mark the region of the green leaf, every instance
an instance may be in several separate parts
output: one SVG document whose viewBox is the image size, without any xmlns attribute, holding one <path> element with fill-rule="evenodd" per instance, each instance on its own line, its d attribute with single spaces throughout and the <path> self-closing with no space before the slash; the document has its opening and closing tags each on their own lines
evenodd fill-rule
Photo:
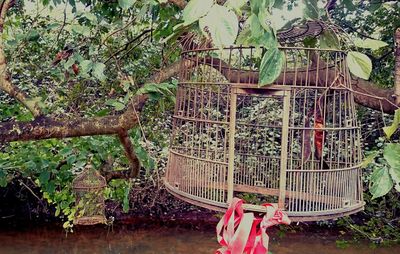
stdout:
<svg viewBox="0 0 400 254">
<path fill-rule="evenodd" d="M 93 66 L 93 62 L 90 60 L 84 60 L 80 62 L 80 74 L 83 76 L 89 76 L 90 72 L 91 71 Z"/>
<path fill-rule="evenodd" d="M 340 48 L 340 44 L 339 39 L 336 34 L 332 31 L 326 30 L 320 37 L 320 48 L 323 49 L 338 49 Z"/>
<path fill-rule="evenodd" d="M 72 31 L 78 34 L 80 34 L 84 36 L 90 36 L 90 28 L 86 26 L 76 25 L 72 25 L 71 28 Z"/>
<path fill-rule="evenodd" d="M 367 55 L 358 52 L 352 51 L 348 53 L 347 58 L 347 64 L 351 73 L 358 77 L 368 80 L 371 72 L 372 70 L 372 63 L 370 59 Z"/>
<path fill-rule="evenodd" d="M 303 2 L 305 6 L 304 13 L 304 17 L 307 19 L 315 20 L 319 18 L 318 0 L 303 0 Z"/>
<path fill-rule="evenodd" d="M 39 32 L 35 30 L 31 30 L 26 36 L 26 39 L 29 41 L 37 41 L 40 37 L 40 36 Z"/>
<path fill-rule="evenodd" d="M 25 104 L 26 102 L 27 107 L 32 108 L 39 107 L 37 106 L 41 103 L 42 99 L 41 97 L 34 97 L 32 98 L 26 99 Z"/>
<path fill-rule="evenodd" d="M 268 19 L 270 19 L 271 15 L 267 8 L 263 9 L 265 10 L 260 10 L 259 15 L 258 13 L 258 18 L 261 25 L 264 29 L 268 31 L 272 29 L 270 25 L 268 24 L 267 23 L 268 20 L 270 24 L 272 22 Z"/>
<path fill-rule="evenodd" d="M 261 61 L 260 72 L 259 85 L 261 86 L 273 83 L 280 74 L 285 61 L 285 57 L 284 52 L 281 51 L 277 48 L 272 48 L 266 52 L 263 57 Z"/>
<path fill-rule="evenodd" d="M 391 125 L 383 128 L 383 130 L 385 133 L 388 139 L 390 139 L 393 134 L 399 129 L 400 121 L 400 109 L 397 109 L 395 112 L 393 121 Z"/>
<path fill-rule="evenodd" d="M 360 167 L 362 168 L 366 168 L 369 164 L 374 162 L 374 160 L 378 154 L 378 152 L 376 151 L 374 151 L 365 158 L 364 159 L 361 164 Z"/>
<path fill-rule="evenodd" d="M 273 6 L 275 1 L 273 0 L 254 0 L 250 1 L 251 12 L 256 15 L 259 15 L 260 12 L 263 11 L 267 8 L 268 10 Z"/>
<path fill-rule="evenodd" d="M 343 2 L 347 10 L 352 11 L 356 10 L 356 6 L 353 4 L 353 0 L 343 0 Z"/>
<path fill-rule="evenodd" d="M 251 35 L 254 40 L 256 40 L 263 36 L 264 30 L 257 15 L 253 14 L 249 17 L 248 22 L 250 26 Z"/>
<path fill-rule="evenodd" d="M 267 48 L 272 48 L 277 47 L 277 42 L 274 31 L 273 31 L 271 27 L 270 27 L 265 24 L 265 28 L 267 28 L 267 30 L 263 27 L 258 16 L 254 14 L 252 14 L 246 22 L 245 26 L 247 30 L 247 25 L 250 32 L 251 30 L 251 36 L 248 36 L 248 38 L 243 38 L 243 35 L 240 35 L 241 37 L 239 41 L 241 41 L 245 39 L 247 43 L 252 44 L 252 46 L 264 46 Z"/>
<path fill-rule="evenodd" d="M 82 14 L 82 18 L 83 17 L 90 21 L 92 23 L 90 24 L 95 24 L 97 23 L 97 19 L 96 15 L 90 12 L 83 12 Z"/>
<path fill-rule="evenodd" d="M 8 183 L 7 178 L 7 171 L 5 171 L 1 169 L 0 170 L 0 187 L 4 187 L 2 188 L 6 187 Z"/>
<path fill-rule="evenodd" d="M 379 169 L 375 169 L 371 176 L 371 180 L 370 178 L 372 184 L 370 188 L 370 191 L 373 196 L 372 198 L 374 199 L 385 195 L 391 190 L 393 186 L 393 182 L 390 176 L 389 171 L 387 168 L 377 168 Z"/>
<path fill-rule="evenodd" d="M 354 40 L 354 42 L 357 47 L 370 49 L 372 50 L 376 50 L 386 46 L 388 46 L 389 45 L 385 42 L 378 40 L 370 39 L 368 38 L 363 40 L 359 38 L 358 38 Z"/>
<path fill-rule="evenodd" d="M 385 149 L 383 154 L 385 159 L 388 163 L 390 166 L 389 170 L 390 176 L 391 176 L 393 181 L 396 185 L 396 190 L 400 191 L 399 190 L 400 184 L 400 143 L 391 143 L 386 145 Z"/>
<path fill-rule="evenodd" d="M 114 107 L 116 111 L 121 111 L 125 108 L 125 104 L 122 103 L 118 101 L 112 99 L 107 101 L 106 100 L 106 105 L 112 106 Z"/>
<path fill-rule="evenodd" d="M 184 25 L 189 25 L 195 22 L 208 13 L 212 6 L 213 6 L 214 2 L 213 0 L 191 0 L 186 6 L 183 11 L 183 15 Z"/>
<path fill-rule="evenodd" d="M 71 66 L 75 63 L 75 59 L 72 57 L 68 59 L 69 60 L 65 62 L 63 66 L 64 68 L 64 70 L 69 70 Z"/>
<path fill-rule="evenodd" d="M 50 178 L 50 173 L 49 171 L 45 171 L 41 173 L 40 172 L 39 178 L 38 178 L 40 182 L 40 183 L 42 186 L 47 184 Z"/>
<path fill-rule="evenodd" d="M 128 212 L 129 212 L 130 207 L 129 196 L 130 198 L 129 194 L 132 187 L 132 185 L 130 182 L 128 185 L 124 187 L 123 204 L 123 212 L 127 213 Z"/>
<path fill-rule="evenodd" d="M 228 0 L 227 2 L 226 0 L 225 6 L 232 9 L 238 13 L 240 13 L 240 9 L 247 3 L 247 0 Z"/>
<path fill-rule="evenodd" d="M 136 0 L 118 0 L 118 2 L 119 6 L 123 9 L 127 9 L 131 7 L 135 4 Z"/>
<path fill-rule="evenodd" d="M 94 77 L 101 81 L 104 81 L 106 78 L 105 74 L 104 76 L 104 72 L 106 65 L 103 63 L 97 62 L 96 64 L 95 62 L 92 68 L 92 73 Z"/>
<path fill-rule="evenodd" d="M 238 33 L 238 20 L 236 15 L 231 11 L 225 7 L 218 5 L 214 5 L 205 17 L 204 17 L 199 20 L 199 24 L 202 31 L 206 36 L 210 35 L 214 44 L 221 49 L 224 46 L 233 45 Z"/>
<path fill-rule="evenodd" d="M 249 46 L 249 41 L 251 38 L 251 31 L 250 27 L 245 27 L 245 28 L 241 30 L 237 38 L 236 43 L 238 45 Z"/>
<path fill-rule="evenodd" d="M 275 0 L 274 6 L 273 7 L 275 8 L 282 9 L 285 3 L 285 1 L 283 0 Z"/>
</svg>

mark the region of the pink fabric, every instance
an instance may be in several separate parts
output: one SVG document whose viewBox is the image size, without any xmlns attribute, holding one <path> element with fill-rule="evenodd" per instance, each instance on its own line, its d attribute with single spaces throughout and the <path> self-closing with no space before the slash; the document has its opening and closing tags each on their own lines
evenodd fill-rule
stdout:
<svg viewBox="0 0 400 254">
<path fill-rule="evenodd" d="M 219 222 L 217 226 L 217 237 L 218 241 L 222 247 L 216 251 L 216 254 L 264 254 L 268 253 L 268 246 L 269 238 L 266 232 L 266 228 L 279 224 L 290 224 L 290 221 L 287 215 L 282 210 L 271 204 L 264 204 L 267 211 L 263 217 L 257 217 L 252 213 L 244 213 L 242 206 L 244 201 L 234 197 L 227 211 L 223 217 Z"/>
</svg>

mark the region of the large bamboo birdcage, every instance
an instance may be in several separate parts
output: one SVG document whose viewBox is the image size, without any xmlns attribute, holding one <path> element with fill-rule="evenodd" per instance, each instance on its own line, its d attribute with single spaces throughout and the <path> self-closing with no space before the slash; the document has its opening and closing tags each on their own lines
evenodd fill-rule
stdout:
<svg viewBox="0 0 400 254">
<path fill-rule="evenodd" d="M 285 54 L 285 63 L 280 75 L 272 85 L 258 86 L 260 60 L 266 50 L 249 47 L 230 47 L 222 50 L 208 47 L 185 50 L 181 56 L 181 70 L 173 121 L 173 128 L 165 184 L 170 192 L 181 199 L 200 206 L 224 212 L 234 195 L 247 201 L 246 210 L 263 211 L 262 203 L 273 202 L 286 211 L 293 221 L 310 221 L 334 218 L 354 213 L 363 209 L 362 186 L 360 163 L 362 159 L 360 143 L 360 128 L 357 122 L 354 99 L 351 88 L 351 79 L 345 60 L 345 51 L 287 47 L 280 48 Z"/>
</svg>

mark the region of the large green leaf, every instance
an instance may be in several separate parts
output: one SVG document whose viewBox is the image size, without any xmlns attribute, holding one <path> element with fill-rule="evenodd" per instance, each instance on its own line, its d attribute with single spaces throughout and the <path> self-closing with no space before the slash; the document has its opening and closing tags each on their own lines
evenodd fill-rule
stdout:
<svg viewBox="0 0 400 254">
<path fill-rule="evenodd" d="M 391 177 L 393 181 L 396 185 L 396 190 L 400 191 L 400 143 L 389 143 L 391 144 L 387 144 L 384 150 L 384 157 L 390 166 L 389 172 Z"/>
<path fill-rule="evenodd" d="M 388 168 L 377 168 L 379 169 L 375 169 L 371 176 L 371 182 L 372 184 L 370 188 L 370 191 L 373 196 L 372 198 L 374 199 L 385 195 L 391 190 L 393 186 L 393 182 L 390 176 Z"/>
<path fill-rule="evenodd" d="M 284 53 L 277 48 L 275 47 L 276 48 L 272 48 L 265 53 L 261 61 L 259 83 L 260 87 L 261 86 L 273 83 L 280 74 L 285 61 L 285 57 Z"/>
<path fill-rule="evenodd" d="M 93 64 L 92 71 L 93 76 L 97 78 L 98 80 L 103 81 L 107 78 L 106 77 L 104 74 L 105 67 L 106 67 L 104 63 L 97 62 Z"/>
<path fill-rule="evenodd" d="M 227 2 L 226 0 L 225 6 L 234 10 L 239 13 L 241 8 L 247 3 L 247 0 L 228 0 Z"/>
<path fill-rule="evenodd" d="M 266 9 L 269 10 L 272 8 L 275 3 L 275 0 L 253 0 L 251 1 L 250 2 L 251 12 L 254 14 L 258 15 L 258 14 Z"/>
<path fill-rule="evenodd" d="M 326 30 L 320 37 L 320 48 L 325 49 L 338 49 L 340 48 L 340 44 L 339 39 L 336 34 L 332 31 Z"/>
<path fill-rule="evenodd" d="M 347 10 L 352 11 L 356 10 L 356 6 L 354 5 L 352 0 L 343 0 L 343 2 Z"/>
<path fill-rule="evenodd" d="M 183 15 L 184 25 L 189 25 L 195 22 L 207 14 L 210 10 L 214 3 L 214 1 L 212 0 L 191 0 L 186 6 L 184 10 L 183 11 Z"/>
<path fill-rule="evenodd" d="M 366 55 L 359 52 L 352 51 L 348 53 L 347 58 L 347 64 L 351 73 L 358 77 L 368 80 L 371 72 L 372 70 L 372 63 L 369 57 Z"/>
<path fill-rule="evenodd" d="M 387 43 L 379 40 L 376 40 L 368 38 L 363 40 L 359 38 L 357 38 L 354 42 L 357 47 L 365 48 L 369 49 L 376 50 L 380 48 L 384 47 L 388 45 Z"/>
<path fill-rule="evenodd" d="M 118 2 L 119 6 L 123 9 L 127 9 L 131 7 L 135 4 L 136 0 L 118 0 Z"/>
<path fill-rule="evenodd" d="M 80 34 L 84 36 L 90 36 L 90 28 L 86 26 L 76 25 L 72 25 L 71 28 L 72 31 L 78 34 Z"/>
<path fill-rule="evenodd" d="M 214 5 L 206 16 L 200 19 L 199 24 L 201 29 L 206 35 L 210 35 L 214 44 L 218 47 L 222 48 L 221 47 L 234 44 L 236 38 L 238 33 L 238 20 L 236 14 L 223 6 L 218 5 Z"/>
<path fill-rule="evenodd" d="M 378 153 L 379 152 L 375 151 L 373 152 L 366 157 L 365 157 L 360 166 L 362 168 L 366 168 L 369 164 L 373 163 L 375 159 L 378 154 Z"/>
<path fill-rule="evenodd" d="M 400 109 L 397 109 L 395 112 L 393 121 L 391 125 L 383 128 L 383 130 L 385 133 L 388 139 L 390 139 L 393 134 L 399 129 L 400 123 Z"/>
<path fill-rule="evenodd" d="M 247 35 L 250 31 L 251 35 L 247 38 L 243 38 L 244 35 L 240 35 L 240 40 L 238 39 L 239 41 L 245 41 L 250 44 L 254 46 L 263 46 L 267 48 L 272 48 L 277 46 L 277 42 L 275 34 L 272 28 L 266 25 L 264 29 L 260 21 L 259 16 L 252 14 L 246 22 L 245 26 L 245 30 L 248 26 L 248 30 Z"/>
<path fill-rule="evenodd" d="M 305 6 L 304 11 L 304 16 L 307 20 L 308 19 L 314 20 L 319 18 L 318 0 L 303 0 L 304 6 Z"/>
<path fill-rule="evenodd" d="M 85 77 L 89 77 L 89 74 L 92 69 L 93 63 L 91 60 L 84 60 L 80 62 L 80 74 Z"/>
<path fill-rule="evenodd" d="M 250 27 L 245 27 L 245 28 L 241 30 L 237 38 L 236 43 L 238 45 L 249 46 L 249 42 L 251 41 L 251 31 Z"/>
</svg>

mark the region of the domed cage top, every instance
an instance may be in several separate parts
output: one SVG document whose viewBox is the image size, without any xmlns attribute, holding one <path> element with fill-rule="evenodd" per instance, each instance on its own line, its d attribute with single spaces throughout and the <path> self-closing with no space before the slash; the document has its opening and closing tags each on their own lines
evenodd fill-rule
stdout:
<svg viewBox="0 0 400 254">
<path fill-rule="evenodd" d="M 285 54 L 285 63 L 280 75 L 272 85 L 258 86 L 260 61 L 266 50 L 249 47 L 230 47 L 222 50 L 211 48 L 185 50 L 181 56 L 181 69 L 174 115 L 169 157 L 165 180 L 166 187 L 175 196 L 194 204 L 215 210 L 224 211 L 234 196 L 242 198 L 246 201 L 245 209 L 253 211 L 265 211 L 260 204 L 267 202 L 276 203 L 287 212 L 293 221 L 309 221 L 335 218 L 362 210 L 364 204 L 362 196 L 360 130 L 357 120 L 349 73 L 345 60 L 345 52 L 340 51 L 287 47 L 280 48 Z"/>
<path fill-rule="evenodd" d="M 104 194 L 104 190 L 106 186 L 106 181 L 104 177 L 100 175 L 98 171 L 94 169 L 90 166 L 89 166 L 84 169 L 84 171 L 76 177 L 73 181 L 73 190 L 75 194 L 76 201 L 75 202 L 77 209 L 75 217 L 74 224 L 83 225 L 91 225 L 103 223 L 104 224 L 106 223 L 105 210 Z"/>
</svg>

